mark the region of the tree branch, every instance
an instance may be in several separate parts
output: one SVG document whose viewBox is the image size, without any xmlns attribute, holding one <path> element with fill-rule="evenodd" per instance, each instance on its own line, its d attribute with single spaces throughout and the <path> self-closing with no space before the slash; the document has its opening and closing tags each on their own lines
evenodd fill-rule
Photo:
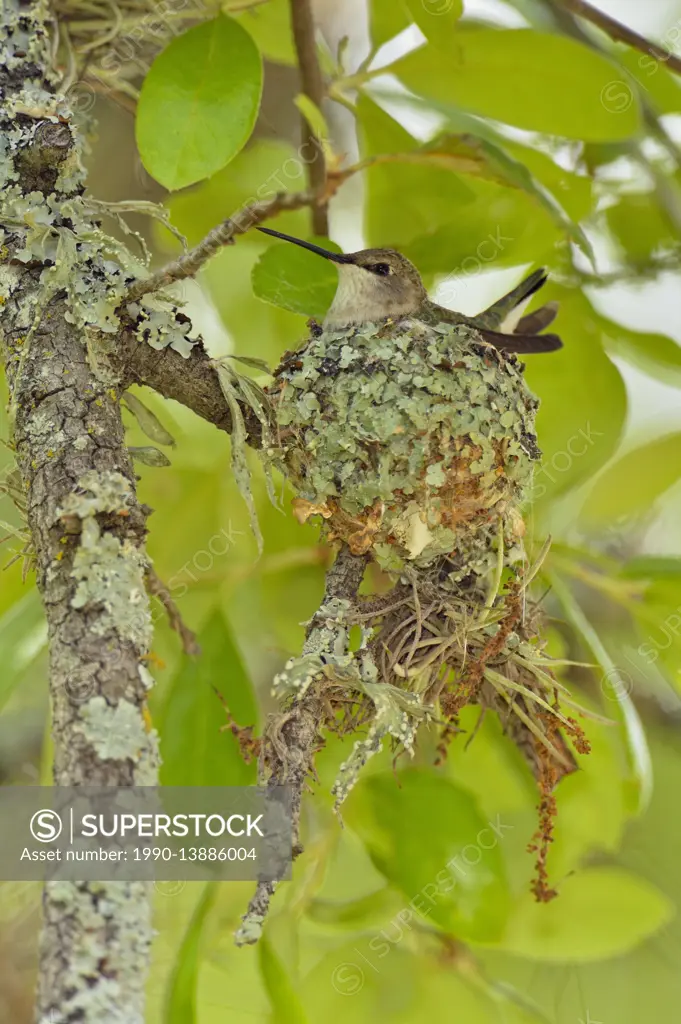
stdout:
<svg viewBox="0 0 681 1024">
<path fill-rule="evenodd" d="M 302 798 L 312 767 L 313 756 L 328 709 L 319 685 L 312 684 L 303 697 L 290 705 L 283 714 L 270 716 L 262 739 L 260 765 L 261 784 L 266 781 L 267 786 L 289 785 L 292 793 L 293 855 L 298 856 L 302 851 L 299 832 Z M 338 652 L 339 648 L 347 648 L 348 642 L 346 626 L 327 619 L 325 611 L 333 601 L 347 601 L 352 605 L 356 601 L 369 556 L 353 556 L 345 545 L 326 574 L 325 592 L 320 607 L 308 624 L 302 656 L 323 652 Z M 269 881 L 260 881 L 235 937 L 237 945 L 257 943 L 277 883 Z"/>
<path fill-rule="evenodd" d="M 584 19 L 596 26 L 615 41 L 625 43 L 631 47 L 649 55 L 661 62 L 667 64 L 676 74 L 681 74 L 681 59 L 674 54 L 658 44 L 642 36 L 604 12 L 594 7 L 585 0 L 559 0 L 563 8 Z"/>
<path fill-rule="evenodd" d="M 321 111 L 325 92 L 323 79 L 317 55 L 314 20 L 311 8 L 310 0 L 290 0 L 290 8 L 292 28 L 297 55 L 303 93 Z M 311 160 L 306 158 L 309 189 L 319 195 L 323 195 L 326 179 L 326 163 L 323 147 L 307 119 L 302 116 L 302 138 L 301 153 L 312 147 L 314 154 Z M 314 233 L 321 236 L 328 236 L 329 231 L 327 207 L 324 202 L 312 208 L 312 225 Z"/>
<path fill-rule="evenodd" d="M 148 673 L 144 660 L 151 638 L 151 615 L 144 587 L 146 510 L 137 500 L 133 468 L 125 444 L 116 380 L 96 375 L 93 353 L 106 350 L 95 312 L 87 328 L 65 285 L 77 281 L 95 309 L 101 309 L 122 275 L 105 257 L 82 197 L 84 181 L 78 138 L 63 97 L 56 96 L 49 44 L 49 6 L 38 0 L 9 5 L 0 26 L 0 132 L 7 142 L 0 177 L 5 247 L 0 275 L 0 335 L 13 415 L 13 441 L 23 485 L 38 587 L 48 622 L 54 775 L 56 785 L 132 786 L 157 784 L 158 742 L 146 719 Z M 144 992 L 152 936 L 149 885 L 144 882 L 58 882 L 45 885 L 36 1020 L 76 1024 L 140 1024 L 144 1018 Z"/>
<path fill-rule="evenodd" d="M 143 296 L 166 288 L 174 283 L 196 275 L 203 265 L 225 246 L 233 243 L 235 237 L 244 233 L 254 226 L 281 212 L 299 209 L 309 205 L 314 206 L 319 200 L 319 194 L 310 190 L 294 193 L 279 193 L 269 200 L 263 200 L 245 207 L 210 231 L 198 245 L 147 278 L 141 279 L 134 284 L 126 295 L 124 302 L 136 301 Z"/>
</svg>

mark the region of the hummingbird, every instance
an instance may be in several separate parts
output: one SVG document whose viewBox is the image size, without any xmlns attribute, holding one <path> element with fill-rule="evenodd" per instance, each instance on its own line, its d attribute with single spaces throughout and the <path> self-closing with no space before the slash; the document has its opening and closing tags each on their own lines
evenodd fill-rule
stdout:
<svg viewBox="0 0 681 1024">
<path fill-rule="evenodd" d="M 484 341 L 503 352 L 525 354 L 550 352 L 562 348 L 562 341 L 556 334 L 540 334 L 555 319 L 558 309 L 557 303 L 549 303 L 527 315 L 522 315 L 531 298 L 547 281 L 546 270 L 540 269 L 531 274 L 517 286 L 482 312 L 471 318 L 430 301 L 418 270 L 408 259 L 396 250 L 373 248 L 347 254 L 335 253 L 313 243 L 264 227 L 258 227 L 261 232 L 302 247 L 335 263 L 339 271 L 339 282 L 335 296 L 323 323 L 324 329 L 337 330 L 390 318 L 410 317 L 432 326 L 443 323 L 470 326 L 478 332 Z"/>
</svg>

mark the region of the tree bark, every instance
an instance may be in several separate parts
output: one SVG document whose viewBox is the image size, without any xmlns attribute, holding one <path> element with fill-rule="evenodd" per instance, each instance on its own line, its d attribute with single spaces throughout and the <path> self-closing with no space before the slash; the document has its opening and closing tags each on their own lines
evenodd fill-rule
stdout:
<svg viewBox="0 0 681 1024">
<path fill-rule="evenodd" d="M 37 581 L 48 623 L 55 783 L 59 785 L 151 786 L 157 782 L 157 740 L 145 714 L 147 689 L 151 679 L 143 661 L 151 639 L 151 617 L 144 585 L 146 514 L 136 497 L 134 473 L 124 441 L 117 380 L 92 353 L 105 351 L 111 328 L 104 311 L 99 322 L 86 323 L 77 305 L 78 282 L 89 282 L 87 300 L 104 302 L 114 274 L 103 247 L 92 242 L 99 228 L 88 219 L 76 129 L 51 71 L 48 31 L 49 10 L 43 0 L 6 0 L 0 32 L 0 223 L 4 229 L 0 275 L 0 320 L 13 423 L 13 442 L 27 500 L 27 517 Z M 148 883 L 50 883 L 45 886 L 36 1021 L 64 1024 L 142 1024 L 145 983 L 151 938 Z"/>
</svg>

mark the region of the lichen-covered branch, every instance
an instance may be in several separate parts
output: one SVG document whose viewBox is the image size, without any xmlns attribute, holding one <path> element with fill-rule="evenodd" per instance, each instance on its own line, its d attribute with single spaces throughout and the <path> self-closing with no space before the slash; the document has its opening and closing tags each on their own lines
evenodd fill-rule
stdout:
<svg viewBox="0 0 681 1024">
<path fill-rule="evenodd" d="M 62 785 L 153 785 L 157 780 L 157 739 L 146 717 L 146 697 L 151 678 L 145 666 L 152 626 L 145 586 L 145 509 L 137 501 L 133 469 L 125 446 L 119 403 L 120 386 L 108 358 L 109 340 L 117 329 L 112 307 L 124 288 L 124 272 L 108 256 L 112 247 L 86 211 L 77 129 L 62 98 L 50 65 L 49 8 L 45 0 L 5 0 L 0 21 L 0 221 L 3 263 L 0 267 L 0 327 L 13 422 L 13 444 L 26 495 L 26 512 L 37 579 L 48 623 L 55 783 Z M 45 887 L 36 1020 L 68 1024 L 142 1024 L 144 989 L 151 937 L 149 896 L 146 883 L 52 883 Z"/>
<path fill-rule="evenodd" d="M 236 236 L 280 212 L 299 209 L 317 203 L 318 195 L 314 191 L 293 193 L 278 193 L 272 199 L 259 201 L 247 206 L 211 230 L 199 244 L 175 260 L 148 277 L 136 281 L 125 297 L 128 302 L 135 301 L 143 296 L 166 288 L 176 282 L 195 276 L 205 263 L 227 245 L 232 244 Z"/>
<path fill-rule="evenodd" d="M 313 765 L 313 756 L 320 740 L 320 731 L 327 716 L 323 687 L 312 682 L 301 694 L 286 699 L 283 713 L 270 716 L 261 745 L 260 783 L 274 786 L 288 784 L 292 791 L 293 853 L 296 857 L 302 851 L 299 834 L 302 797 Z M 290 668 L 297 666 L 303 673 L 310 662 L 331 656 L 342 657 L 348 654 L 348 630 L 341 618 L 329 618 L 329 611 L 340 602 L 349 608 L 354 605 L 368 560 L 366 556 L 354 556 L 344 546 L 326 576 L 325 593 L 319 609 L 309 622 L 302 656 L 290 662 Z M 276 882 L 260 881 L 235 938 L 238 945 L 256 942 L 260 936 L 271 898 L 276 888 Z"/>
</svg>

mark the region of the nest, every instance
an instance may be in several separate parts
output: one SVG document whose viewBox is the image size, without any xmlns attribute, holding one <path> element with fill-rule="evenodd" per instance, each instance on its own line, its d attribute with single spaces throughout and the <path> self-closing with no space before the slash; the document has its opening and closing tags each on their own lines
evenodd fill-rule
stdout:
<svg viewBox="0 0 681 1024">
<path fill-rule="evenodd" d="M 502 519 L 508 556 L 521 556 L 522 521 L 516 510 L 531 476 L 533 463 L 540 457 L 533 429 L 537 401 L 524 384 L 521 363 L 482 343 L 476 331 L 465 325 L 430 326 L 409 319 L 396 323 L 366 324 L 348 331 L 324 332 L 312 338 L 303 350 L 285 357 L 268 391 L 276 421 L 277 448 L 272 454 L 297 491 L 296 513 L 301 520 L 321 515 L 327 539 L 345 541 L 354 555 L 368 553 L 386 570 L 399 571 L 406 566 L 429 567 L 445 554 L 459 579 L 473 571 L 484 577 L 495 561 L 491 543 Z"/>
</svg>

